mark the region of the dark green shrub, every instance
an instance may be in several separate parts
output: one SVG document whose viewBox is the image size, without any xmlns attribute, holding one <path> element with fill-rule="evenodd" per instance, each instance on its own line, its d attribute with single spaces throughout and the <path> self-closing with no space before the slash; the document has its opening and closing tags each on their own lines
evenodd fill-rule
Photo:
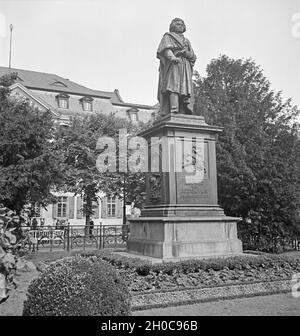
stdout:
<svg viewBox="0 0 300 336">
<path fill-rule="evenodd" d="M 16 288 L 17 284 L 15 280 L 15 275 L 17 268 L 17 264 L 20 259 L 19 258 L 26 252 L 21 249 L 22 243 L 22 231 L 20 227 L 21 222 L 24 218 L 16 214 L 17 213 L 0 204 L 0 272 L 1 278 L 4 278 L 4 287 L 1 291 L 0 298 L 0 303 L 5 300 L 9 297 L 8 292 L 12 287 Z"/>
<path fill-rule="evenodd" d="M 151 265 L 145 264 L 144 265 L 140 265 L 136 267 L 136 272 L 137 274 L 142 276 L 146 276 L 150 274 L 150 270 L 152 269 Z"/>
<path fill-rule="evenodd" d="M 74 257 L 69 257 L 50 264 L 40 276 L 30 284 L 27 295 L 27 299 L 24 303 L 23 316 L 126 316 L 131 315 L 130 308 L 130 298 L 129 291 L 124 281 L 117 273 L 116 269 L 104 261 L 98 260 L 93 261 L 87 258 L 78 256 Z"/>
</svg>

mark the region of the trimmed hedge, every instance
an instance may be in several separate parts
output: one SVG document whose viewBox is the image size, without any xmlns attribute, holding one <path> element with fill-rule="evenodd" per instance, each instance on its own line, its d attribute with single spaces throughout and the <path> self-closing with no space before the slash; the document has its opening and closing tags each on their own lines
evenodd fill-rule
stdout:
<svg viewBox="0 0 300 336">
<path fill-rule="evenodd" d="M 210 287 L 235 284 L 248 283 L 267 282 L 279 280 L 291 280 L 293 273 L 300 273 L 300 259 L 285 256 L 271 255 L 250 256 L 250 255 L 221 258 L 187 260 L 179 262 L 171 262 L 155 264 L 139 259 L 133 259 L 104 251 L 92 252 L 81 253 L 87 258 L 94 260 L 105 260 L 115 267 L 123 278 L 133 296 L 142 294 L 142 293 L 171 291 L 183 289 Z"/>
<path fill-rule="evenodd" d="M 27 299 L 24 303 L 23 316 L 127 316 L 131 315 L 130 302 L 130 295 L 126 284 L 114 268 L 106 262 L 97 258 L 86 258 L 78 256 L 62 259 L 49 265 L 30 285 L 28 290 Z"/>
<path fill-rule="evenodd" d="M 103 251 L 96 252 L 84 252 L 80 254 L 82 256 L 99 260 L 104 260 L 119 269 L 129 269 L 136 272 L 138 275 L 145 276 L 149 275 L 150 273 L 171 275 L 177 273 L 186 274 L 209 270 L 220 271 L 226 269 L 233 270 L 237 269 L 242 270 L 246 270 L 250 268 L 271 268 L 275 266 L 284 267 L 289 265 L 290 267 L 295 269 L 300 266 L 300 260 L 293 257 L 273 255 L 245 256 L 238 256 L 223 258 L 197 259 L 193 259 L 176 262 L 168 262 L 153 264 L 150 262 L 135 258 L 134 259 Z"/>
</svg>

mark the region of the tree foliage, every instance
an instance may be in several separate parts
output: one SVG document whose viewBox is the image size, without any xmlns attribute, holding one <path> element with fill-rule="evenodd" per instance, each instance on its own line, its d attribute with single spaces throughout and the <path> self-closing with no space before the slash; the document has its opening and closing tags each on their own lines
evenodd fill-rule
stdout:
<svg viewBox="0 0 300 336">
<path fill-rule="evenodd" d="M 38 202 L 44 206 L 53 199 L 51 192 L 55 185 L 59 185 L 59 180 L 61 176 L 61 169 L 59 157 L 53 150 L 52 145 L 54 126 L 51 111 L 41 112 L 37 109 L 32 108 L 26 100 L 16 99 L 10 95 L 10 91 L 9 87 L 17 77 L 15 75 L 0 77 L 0 201 L 7 207 L 19 213 L 25 204 Z"/>
<path fill-rule="evenodd" d="M 129 163 L 131 159 L 131 157 L 139 146 L 137 146 L 136 149 L 130 149 L 128 148 L 126 157 L 127 163 L 126 161 L 127 172 L 120 172 L 119 170 L 115 173 L 110 175 L 110 185 L 109 189 L 111 194 L 124 200 L 124 204 L 134 204 L 135 207 L 142 209 L 144 205 L 146 197 L 145 172 L 141 171 L 142 170 L 132 171 Z M 138 133 L 151 127 L 152 123 L 151 120 L 146 123 L 141 122 L 137 125 L 130 124 L 127 140 L 128 144 L 132 138 L 138 135 Z M 144 155 L 148 155 L 141 150 L 139 154 L 141 155 L 133 163 L 135 168 L 145 159 Z M 120 148 L 121 147 L 117 146 L 117 167 L 119 168 L 122 158 L 120 158 Z M 126 217 L 125 214 L 125 205 L 123 211 L 123 223 L 125 224 Z"/>
<path fill-rule="evenodd" d="M 98 194 L 102 192 L 110 196 L 114 196 L 124 200 L 125 203 L 141 197 L 141 192 L 137 192 L 144 188 L 144 180 L 140 173 L 134 174 L 118 172 L 103 172 L 99 171 L 96 164 L 98 155 L 102 152 L 97 149 L 97 142 L 100 137 L 110 137 L 114 139 L 116 144 L 116 159 L 118 157 L 119 129 L 126 129 L 128 133 L 128 137 L 136 134 L 138 128 L 126 119 L 117 117 L 113 114 L 107 114 L 97 113 L 84 118 L 73 118 L 69 127 L 60 126 L 56 134 L 55 141 L 57 150 L 61 152 L 64 157 L 64 169 L 65 173 L 64 188 L 66 191 L 70 191 L 82 196 L 84 203 L 83 212 L 86 217 L 86 225 L 94 213 L 93 204 L 98 201 Z"/>
<path fill-rule="evenodd" d="M 263 72 L 252 59 L 242 60 L 235 60 L 223 55 L 212 61 L 207 67 L 207 75 L 202 79 L 197 73 L 195 83 L 197 113 L 204 115 L 207 123 L 224 127 L 217 142 L 218 190 L 220 203 L 228 215 L 237 216 L 250 219 L 240 223 L 239 228 L 243 239 L 249 241 L 250 237 L 255 237 L 254 242 L 255 247 L 266 249 L 270 249 L 275 238 L 282 238 L 300 231 L 296 221 L 299 204 L 300 160 L 300 145 L 297 137 L 298 127 L 296 118 L 299 113 L 296 107 L 291 105 L 291 100 L 283 101 L 281 92 L 275 93 L 271 88 L 270 82 L 264 77 Z"/>
</svg>

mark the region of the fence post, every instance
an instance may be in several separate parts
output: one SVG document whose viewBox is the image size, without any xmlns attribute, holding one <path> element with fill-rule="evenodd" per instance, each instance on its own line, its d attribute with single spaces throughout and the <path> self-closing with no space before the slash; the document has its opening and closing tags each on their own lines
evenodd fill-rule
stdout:
<svg viewBox="0 0 300 336">
<path fill-rule="evenodd" d="M 69 235 L 70 231 L 70 224 L 68 221 L 67 232 L 67 238 L 66 236 L 67 240 L 67 251 L 70 251 L 70 246 L 69 239 L 70 233 Z"/>
<path fill-rule="evenodd" d="M 103 248 L 102 247 L 102 237 L 103 229 L 102 222 L 100 222 L 100 226 L 99 231 L 100 229 L 99 236 L 99 249 Z"/>
<path fill-rule="evenodd" d="M 53 248 L 53 229 L 54 228 L 50 227 L 49 234 L 50 249 L 50 252 L 52 252 Z"/>
<path fill-rule="evenodd" d="M 70 249 L 73 249 L 73 240 L 72 235 L 73 231 L 73 227 L 71 228 L 70 226 L 70 230 L 68 235 L 71 243 L 70 245 Z"/>
<path fill-rule="evenodd" d="M 87 230 L 87 226 L 85 225 L 84 229 L 84 233 L 83 240 L 84 238 L 83 245 L 83 251 L 85 251 L 86 241 Z"/>
<path fill-rule="evenodd" d="M 96 239 L 95 238 L 96 245 L 96 249 L 98 249 L 98 226 L 96 226 L 96 231 L 94 231 L 95 233 L 95 235 L 94 235 Z"/>
<path fill-rule="evenodd" d="M 29 231 L 30 233 L 30 228 L 28 232 L 29 233 L 26 233 L 29 245 L 29 251 L 32 252 L 31 247 L 32 243 L 31 242 L 30 235 Z"/>
<path fill-rule="evenodd" d="M 36 242 L 36 251 L 38 251 L 39 247 L 39 231 L 37 230 L 33 231 L 35 232 Z"/>
</svg>

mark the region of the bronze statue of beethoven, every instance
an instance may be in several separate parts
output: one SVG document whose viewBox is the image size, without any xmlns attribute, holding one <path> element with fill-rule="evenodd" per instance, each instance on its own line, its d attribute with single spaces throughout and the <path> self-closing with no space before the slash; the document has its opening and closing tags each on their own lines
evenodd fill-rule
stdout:
<svg viewBox="0 0 300 336">
<path fill-rule="evenodd" d="M 190 42 L 183 34 L 187 30 L 183 20 L 176 17 L 170 24 L 169 32 L 165 33 L 158 47 L 157 56 L 160 60 L 158 94 L 158 99 L 160 103 L 160 115 L 163 116 L 170 113 L 193 114 L 194 97 L 192 76 L 193 72 L 193 66 L 196 60 L 196 55 L 195 55 Z"/>
</svg>

